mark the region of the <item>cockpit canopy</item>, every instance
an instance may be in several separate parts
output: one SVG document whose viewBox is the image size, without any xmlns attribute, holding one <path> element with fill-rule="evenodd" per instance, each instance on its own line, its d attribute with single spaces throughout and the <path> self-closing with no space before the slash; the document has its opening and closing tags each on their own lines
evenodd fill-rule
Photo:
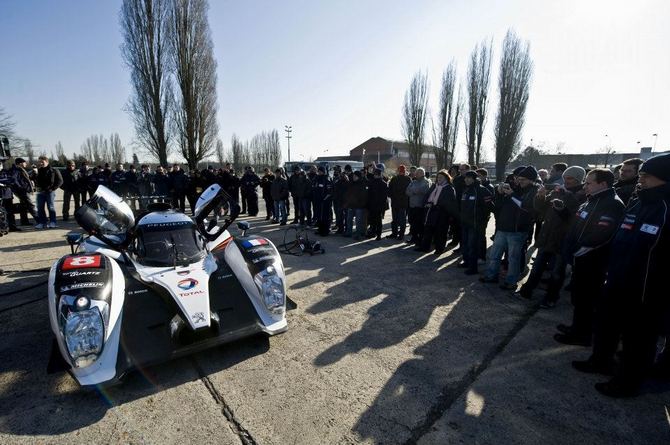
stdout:
<svg viewBox="0 0 670 445">
<path fill-rule="evenodd" d="M 97 237 L 113 247 L 123 246 L 129 239 L 129 233 L 135 223 L 134 215 L 130 207 L 117 195 L 106 187 L 99 185 L 92 197 L 75 212 L 75 217 L 80 226 L 88 233 Z"/>
<path fill-rule="evenodd" d="M 133 251 L 139 264 L 150 267 L 167 267 L 188 265 L 205 257 L 206 253 L 205 241 L 198 231 L 196 226 L 191 219 L 180 213 L 171 210 L 169 211 L 152 213 L 142 218 L 138 224 L 135 233 L 135 238 Z"/>
</svg>

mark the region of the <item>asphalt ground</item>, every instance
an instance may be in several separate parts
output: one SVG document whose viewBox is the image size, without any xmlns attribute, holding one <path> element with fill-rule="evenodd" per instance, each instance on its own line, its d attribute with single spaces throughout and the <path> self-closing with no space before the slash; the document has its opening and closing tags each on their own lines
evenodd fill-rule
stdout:
<svg viewBox="0 0 670 445">
<path fill-rule="evenodd" d="M 579 374 L 569 363 L 589 356 L 589 349 L 562 345 L 552 339 L 556 324 L 570 321 L 569 297 L 564 294 L 554 310 L 537 309 L 538 300 L 521 301 L 491 285 L 483 285 L 457 268 L 458 257 L 450 250 L 439 256 L 415 252 L 405 244 L 389 240 L 356 242 L 339 236 L 317 237 L 327 250 L 324 255 L 304 256 L 282 255 L 287 271 L 289 297 L 298 307 L 288 312 L 289 331 L 274 337 L 255 337 L 135 372 L 119 386 L 103 390 L 82 390 L 67 373 L 46 374 L 51 342 L 46 300 L 46 268 L 69 251 L 63 236 L 78 227 L 73 223 L 62 223 L 58 229 L 36 231 L 31 229 L 0 238 L 0 301 L 0 443 L 184 443 L 261 444 L 402 443 L 443 444 L 449 443 L 648 444 L 670 443 L 670 383 L 650 382 L 639 397 L 619 401 L 599 395 L 592 386 L 607 377 Z M 286 228 L 265 223 L 263 213 L 250 220 L 253 234 L 262 234 L 281 246 Z"/>
</svg>

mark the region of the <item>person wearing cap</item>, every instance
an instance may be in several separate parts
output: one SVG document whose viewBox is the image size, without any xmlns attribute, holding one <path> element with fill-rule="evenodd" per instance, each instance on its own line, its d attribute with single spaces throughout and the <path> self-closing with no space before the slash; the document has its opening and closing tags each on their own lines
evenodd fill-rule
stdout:
<svg viewBox="0 0 670 445">
<path fill-rule="evenodd" d="M 651 370 L 655 359 L 659 334 L 666 334 L 666 344 L 664 354 L 668 354 L 668 322 L 670 315 L 670 302 L 667 289 L 667 276 L 670 266 L 670 154 L 662 154 L 649 159 L 639 169 L 639 191 L 627 207 L 622 221 L 617 226 L 610 248 L 607 270 L 607 280 L 597 306 L 597 321 L 592 354 L 588 360 L 573 362 L 573 366 L 582 372 L 609 374 L 615 370 L 614 376 L 610 381 L 596 384 L 596 389 L 603 394 L 614 397 L 634 396 L 639 392 L 640 386 Z M 621 340 L 622 352 L 620 366 L 614 370 L 614 357 Z"/>
<path fill-rule="evenodd" d="M 644 161 L 638 158 L 631 158 L 633 159 L 628 159 L 623 162 L 619 171 L 619 179 L 614 184 L 614 188 L 617 194 L 624 203 L 627 204 L 633 195 L 635 193 L 639 178 L 638 173 L 640 167 Z"/>
<path fill-rule="evenodd" d="M 504 290 L 516 290 L 521 271 L 521 265 L 525 263 L 524 258 L 525 247 L 529 232 L 534 222 L 533 217 L 534 213 L 533 202 L 538 189 L 536 182 L 538 176 L 534 166 L 528 166 L 519 171 L 515 176 L 516 188 L 507 183 L 498 186 L 498 193 L 496 201 L 496 232 L 485 275 L 479 280 L 485 283 L 497 283 L 501 260 L 504 253 L 507 252 L 508 258 L 508 270 L 505 280 L 500 286 Z"/>
<path fill-rule="evenodd" d="M 14 164 L 9 170 L 9 175 L 12 179 L 11 186 L 14 195 L 19 201 L 22 212 L 30 213 L 34 220 L 37 225 L 39 220 L 36 207 L 33 199 L 34 187 L 29 175 L 26 170 L 27 164 L 26 160 L 22 158 L 16 158 Z M 20 221 L 22 225 L 28 225 L 29 223 L 26 213 L 20 213 L 21 217 Z"/>
<path fill-rule="evenodd" d="M 465 187 L 462 191 L 459 216 L 461 220 L 462 263 L 458 266 L 465 268 L 465 275 L 476 275 L 478 272 L 478 264 L 480 245 L 480 239 L 484 237 L 490 213 L 494 210 L 493 194 L 488 189 L 481 185 L 478 175 L 475 171 L 470 170 L 465 172 L 464 177 L 464 183 Z"/>
<path fill-rule="evenodd" d="M 605 281 L 610 243 L 622 219 L 625 206 L 613 189 L 614 175 L 609 169 L 597 168 L 590 171 L 586 176 L 584 188 L 588 199 L 577 211 L 566 236 L 565 254 L 567 262 L 572 264 L 571 300 L 574 308 L 571 327 L 562 324 L 556 327 L 561 332 L 554 335 L 555 340 L 564 344 L 590 346 L 592 342 L 595 300 Z"/>
<path fill-rule="evenodd" d="M 63 182 L 60 188 L 64 191 L 63 197 L 62 216 L 62 221 L 68 221 L 70 212 L 70 201 L 74 199 L 74 211 L 76 212 L 80 206 L 80 196 L 78 188 L 80 179 L 78 171 L 73 160 L 69 160 L 66 167 L 62 175 Z"/>
<path fill-rule="evenodd" d="M 407 221 L 407 210 L 409 203 L 409 199 L 406 193 L 408 187 L 412 181 L 406 174 L 406 166 L 401 164 L 397 170 L 397 174 L 391 178 L 388 184 L 388 194 L 391 200 L 391 212 L 392 216 L 391 227 L 391 234 L 385 238 L 403 240 L 406 231 Z"/>
<path fill-rule="evenodd" d="M 585 170 L 579 166 L 572 166 L 564 170 L 563 177 L 564 186 L 558 185 L 547 185 L 538 189 L 534 202 L 534 208 L 544 222 L 535 243 L 538 250 L 534 260 L 532 269 L 527 280 L 516 295 L 526 299 L 532 298 L 533 291 L 540 283 L 543 273 L 547 270 L 551 270 L 551 276 L 546 295 L 540 306 L 544 308 L 553 308 L 557 302 L 565 274 L 565 263 L 561 256 L 563 241 L 577 209 L 585 201 L 585 194 L 583 190 L 583 181 L 586 174 Z"/>
</svg>

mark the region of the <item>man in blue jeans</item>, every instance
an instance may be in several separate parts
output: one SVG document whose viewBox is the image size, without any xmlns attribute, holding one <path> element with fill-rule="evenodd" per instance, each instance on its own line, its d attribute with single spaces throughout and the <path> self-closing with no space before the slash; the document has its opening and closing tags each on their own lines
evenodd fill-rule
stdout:
<svg viewBox="0 0 670 445">
<path fill-rule="evenodd" d="M 345 236 L 352 236 L 353 219 L 356 218 L 356 232 L 354 236 L 354 240 L 359 240 L 364 239 L 367 226 L 366 215 L 366 210 L 368 195 L 368 189 L 367 182 L 360 171 L 355 171 L 352 177 L 352 181 L 346 191 L 344 199 L 344 206 L 347 210 L 347 216 Z"/>
<path fill-rule="evenodd" d="M 517 284 L 521 271 L 522 257 L 524 248 L 530 229 L 534 222 L 533 217 L 534 213 L 533 202 L 539 186 L 535 185 L 538 175 L 536 170 L 533 166 L 528 166 L 518 173 L 516 187 L 506 183 L 499 186 L 496 204 L 497 211 L 496 226 L 497 230 L 489 259 L 485 276 L 479 279 L 485 283 L 497 283 L 500 266 L 500 261 L 505 251 L 507 251 L 509 262 L 509 268 L 504 282 L 499 286 L 505 290 L 516 290 Z"/>
<path fill-rule="evenodd" d="M 38 192 L 37 197 L 38 223 L 35 227 L 39 229 L 47 227 L 50 228 L 56 228 L 55 191 L 63 184 L 63 180 L 59 171 L 51 166 L 46 156 L 40 156 L 38 159 L 38 165 L 39 167 L 36 182 Z M 49 222 L 47 225 L 47 219 L 45 209 L 45 204 L 48 208 L 49 212 Z"/>
</svg>

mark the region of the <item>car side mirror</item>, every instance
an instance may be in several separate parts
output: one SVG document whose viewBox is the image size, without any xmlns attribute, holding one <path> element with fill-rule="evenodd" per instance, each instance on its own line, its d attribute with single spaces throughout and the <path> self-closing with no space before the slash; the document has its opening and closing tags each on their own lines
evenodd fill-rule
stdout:
<svg viewBox="0 0 670 445">
<path fill-rule="evenodd" d="M 197 202 L 194 213 L 196 224 L 202 234 L 208 241 L 212 241 L 222 234 L 235 219 L 239 214 L 239 205 L 217 184 L 213 184 L 202 193 Z M 211 221 L 207 221 L 206 219 L 210 213 L 214 212 L 213 219 L 215 226 L 218 222 L 217 213 L 217 209 L 223 206 L 227 204 L 228 214 L 224 221 L 223 225 L 217 229 L 211 225 Z"/>
<path fill-rule="evenodd" d="M 79 246 L 83 241 L 84 237 L 84 233 L 75 232 L 71 232 L 67 234 L 66 235 L 66 240 L 71 249 L 71 253 L 74 254 L 75 252 L 75 246 Z"/>
</svg>

